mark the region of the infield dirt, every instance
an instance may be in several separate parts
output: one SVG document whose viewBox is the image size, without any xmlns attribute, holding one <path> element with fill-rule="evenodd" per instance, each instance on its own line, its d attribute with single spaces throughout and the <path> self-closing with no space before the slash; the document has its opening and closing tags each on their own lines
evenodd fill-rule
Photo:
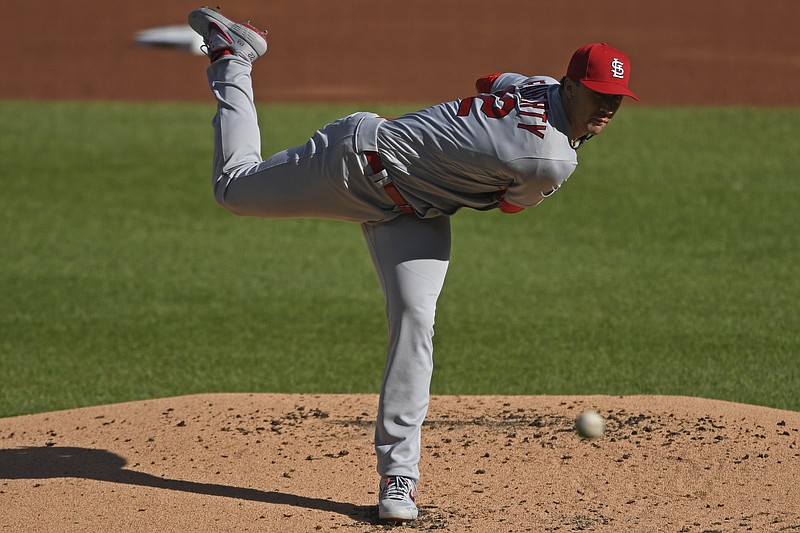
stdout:
<svg viewBox="0 0 800 533">
<path fill-rule="evenodd" d="M 409 529 L 488 532 L 562 531 L 659 532 L 800 531 L 800 498 L 797 487 L 800 459 L 800 413 L 683 397 L 454 397 L 434 397 L 424 431 L 419 520 L 404 527 Z M 176 531 L 377 531 L 391 527 L 379 523 L 376 514 L 377 482 L 371 441 L 377 397 L 369 395 L 191 395 L 189 396 L 0 419 L 0 531 Z M 597 410 L 606 418 L 608 430 L 600 439 L 584 440 L 573 430 L 575 416 L 587 409 Z"/>
<path fill-rule="evenodd" d="M 420 519 L 406 528 L 445 531 L 762 532 L 800 531 L 800 413 L 690 397 L 435 397 L 424 429 Z M 390 528 L 377 522 L 372 430 L 377 397 L 368 395 L 252 395 L 189 396 L 0 419 L 0 530 L 4 532 L 59 531 L 378 531 Z M 506 70 L 560 77 L 572 51 L 585 42 L 605 41 L 628 52 L 633 64 L 632 85 L 646 105 L 800 105 L 800 67 L 795 26 L 800 10 L 797 0 L 773 0 L 768 10 L 744 0 L 645 2 L 575 0 L 568 3 L 488 4 L 476 1 L 402 2 L 354 0 L 346 2 L 233 0 L 222 6 L 231 18 L 247 18 L 270 31 L 270 51 L 258 64 L 253 77 L 259 102 L 438 102 L 472 94 L 474 79 L 484 74 Z M 73 4 L 44 0 L 4 5 L 6 70 L 0 79 L 0 99 L 154 100 L 207 102 L 214 113 L 204 74 L 205 59 L 173 50 L 135 48 L 134 33 L 151 27 L 183 23 L 196 2 L 148 0 L 133 2 L 85 1 Z M 596 409 L 607 418 L 608 432 L 597 440 L 580 439 L 572 429 L 574 417 L 583 409 Z"/>
</svg>

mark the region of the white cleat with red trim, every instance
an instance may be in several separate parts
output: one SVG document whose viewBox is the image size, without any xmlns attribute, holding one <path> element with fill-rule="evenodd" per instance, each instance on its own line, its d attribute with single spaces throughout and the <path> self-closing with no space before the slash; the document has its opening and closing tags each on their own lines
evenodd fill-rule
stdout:
<svg viewBox="0 0 800 533">
<path fill-rule="evenodd" d="M 267 51 L 266 31 L 260 30 L 247 23 L 242 24 L 236 23 L 225 17 L 215 10 L 208 7 L 202 7 L 191 12 L 188 17 L 189 26 L 203 38 L 204 44 L 201 48 L 209 57 L 212 62 L 226 55 L 236 54 L 253 62 Z"/>
<path fill-rule="evenodd" d="M 379 504 L 379 518 L 382 520 L 401 522 L 409 521 L 417 519 L 418 515 L 418 509 L 416 505 L 417 491 L 416 484 L 413 479 L 401 476 L 386 476 L 381 479 L 380 485 Z"/>
</svg>

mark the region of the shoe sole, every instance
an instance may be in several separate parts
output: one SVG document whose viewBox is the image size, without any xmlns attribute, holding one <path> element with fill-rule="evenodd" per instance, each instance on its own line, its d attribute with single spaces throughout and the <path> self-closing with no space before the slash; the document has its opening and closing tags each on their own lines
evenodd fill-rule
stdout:
<svg viewBox="0 0 800 533">
<path fill-rule="evenodd" d="M 403 523 L 415 521 L 417 518 L 416 516 L 412 517 L 382 516 L 379 515 L 379 520 L 385 522 Z"/>
<path fill-rule="evenodd" d="M 211 8 L 204 7 L 192 11 L 189 15 L 189 25 L 206 40 L 208 36 L 208 23 L 209 19 L 213 21 L 225 29 L 233 40 L 235 48 L 243 53 L 252 61 L 263 55 L 267 50 L 267 43 L 262 34 L 267 33 L 248 24 L 236 23 Z"/>
<path fill-rule="evenodd" d="M 381 504 L 379 504 L 379 520 L 398 522 L 406 522 L 416 520 L 418 517 L 418 509 L 401 509 L 403 510 L 395 509 L 387 509 Z"/>
</svg>

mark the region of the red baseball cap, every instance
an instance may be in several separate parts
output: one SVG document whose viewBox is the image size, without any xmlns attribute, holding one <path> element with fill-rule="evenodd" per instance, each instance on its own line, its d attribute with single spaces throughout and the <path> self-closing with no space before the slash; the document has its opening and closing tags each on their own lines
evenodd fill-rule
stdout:
<svg viewBox="0 0 800 533">
<path fill-rule="evenodd" d="M 573 55 L 567 69 L 567 77 L 584 85 L 596 92 L 607 94 L 628 96 L 638 101 L 637 97 L 628 87 L 630 75 L 630 61 L 626 54 L 604 43 L 593 43 L 585 46 L 577 50 Z"/>
</svg>

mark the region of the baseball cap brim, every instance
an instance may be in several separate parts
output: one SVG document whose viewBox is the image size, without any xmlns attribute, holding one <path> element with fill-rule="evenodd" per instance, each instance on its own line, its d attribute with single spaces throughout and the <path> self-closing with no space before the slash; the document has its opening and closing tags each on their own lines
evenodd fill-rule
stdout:
<svg viewBox="0 0 800 533">
<path fill-rule="evenodd" d="M 626 86 L 617 83 L 604 81 L 596 81 L 583 79 L 579 82 L 592 90 L 601 94 L 618 95 L 627 96 L 632 98 L 637 101 L 639 101 L 638 97 Z"/>
</svg>

